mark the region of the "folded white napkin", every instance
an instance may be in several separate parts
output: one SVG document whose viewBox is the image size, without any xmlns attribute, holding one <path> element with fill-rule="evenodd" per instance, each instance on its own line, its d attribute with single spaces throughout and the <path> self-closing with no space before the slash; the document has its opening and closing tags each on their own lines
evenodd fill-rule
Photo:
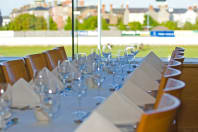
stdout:
<svg viewBox="0 0 198 132">
<path fill-rule="evenodd" d="M 158 90 L 159 84 L 155 79 L 154 79 L 147 73 L 140 68 L 136 68 L 134 72 L 130 74 L 130 76 L 126 82 L 125 81 L 126 85 L 131 82 L 133 83 L 140 88 L 144 90 L 143 91 Z"/>
<path fill-rule="evenodd" d="M 64 85 L 58 77 L 59 76 L 57 76 L 52 72 L 50 72 L 47 68 L 43 68 L 40 72 L 42 73 L 39 73 L 47 76 L 47 80 L 46 80 L 48 83 L 48 87 L 53 91 L 51 92 L 56 92 L 56 90 L 60 90 L 64 88 Z"/>
<path fill-rule="evenodd" d="M 117 92 L 114 92 L 107 100 L 96 109 L 96 111 L 115 124 L 133 124 L 137 123 L 140 119 L 141 115 L 143 112 L 143 110 L 139 108 L 136 104 L 131 101 L 125 96 L 123 96 Z"/>
<path fill-rule="evenodd" d="M 124 85 L 118 92 L 121 94 L 122 94 L 127 97 L 133 102 L 139 106 L 144 106 L 146 104 L 154 104 L 155 102 L 155 98 L 149 94 L 145 92 L 142 88 L 140 88 L 134 84 L 134 83 L 129 80 L 130 81 L 127 81 Z"/>
<path fill-rule="evenodd" d="M 76 130 L 75 132 L 122 132 L 115 126 L 114 126 L 112 122 L 111 122 L 107 119 L 98 113 L 97 112 L 93 112 L 90 116 L 90 117 L 85 120 Z"/>
<path fill-rule="evenodd" d="M 98 88 L 98 87 L 95 81 L 94 76 L 89 76 L 86 80 L 86 85 L 89 86 L 87 87 L 92 89 L 93 88 Z"/>
<path fill-rule="evenodd" d="M 77 69 L 78 65 L 78 64 L 75 60 L 71 62 L 68 66 L 69 66 L 71 71 L 70 72 L 78 73 L 78 67 Z"/>
<path fill-rule="evenodd" d="M 142 63 L 139 67 L 139 69 L 143 70 L 146 74 L 148 74 L 151 79 L 154 80 L 160 80 L 161 78 L 162 72 L 160 72 L 154 67 L 149 63 Z"/>
<path fill-rule="evenodd" d="M 34 112 L 35 116 L 38 121 L 49 121 L 50 119 L 50 118 L 47 112 L 42 109 L 43 108 L 37 107 L 34 109 Z"/>
<path fill-rule="evenodd" d="M 24 79 L 20 79 L 12 86 L 10 85 L 9 84 L 4 96 L 11 96 L 12 102 L 12 107 L 22 108 L 27 106 L 34 107 L 40 104 L 40 98 L 38 94 L 36 94 L 32 86 L 28 84 L 29 83 L 24 80 Z"/>
<path fill-rule="evenodd" d="M 52 72 L 57 78 L 59 76 L 58 67 L 57 67 L 53 69 Z"/>
<path fill-rule="evenodd" d="M 142 64 L 147 63 L 151 64 L 152 66 L 156 68 L 159 72 L 163 72 L 165 65 L 161 60 L 155 53 L 151 51 L 147 56 L 143 59 Z"/>
</svg>

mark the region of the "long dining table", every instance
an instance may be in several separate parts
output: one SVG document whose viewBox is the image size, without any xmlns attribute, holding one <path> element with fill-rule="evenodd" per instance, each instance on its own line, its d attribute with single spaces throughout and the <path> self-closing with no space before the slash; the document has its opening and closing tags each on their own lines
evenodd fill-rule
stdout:
<svg viewBox="0 0 198 132">
<path fill-rule="evenodd" d="M 75 122 L 74 119 L 74 112 L 79 109 L 78 108 L 78 100 L 76 96 L 61 96 L 60 94 L 61 102 L 61 106 L 58 112 L 55 117 L 48 122 L 44 122 L 38 121 L 35 117 L 34 111 L 33 109 L 25 110 L 19 110 L 13 109 L 12 112 L 12 118 L 18 118 L 18 120 L 16 124 L 10 127 L 5 131 L 10 132 L 59 132 L 73 132 L 80 124 Z M 90 113 L 94 111 L 99 105 L 97 105 L 97 100 L 93 98 L 97 96 L 98 96 L 98 88 L 88 88 L 87 91 L 86 96 L 84 96 L 81 100 L 81 109 L 88 113 Z M 108 74 L 105 79 L 103 83 L 102 87 L 99 94 L 106 98 L 112 94 L 112 91 L 110 91 L 110 88 L 112 88 L 113 81 L 112 74 Z"/>
</svg>

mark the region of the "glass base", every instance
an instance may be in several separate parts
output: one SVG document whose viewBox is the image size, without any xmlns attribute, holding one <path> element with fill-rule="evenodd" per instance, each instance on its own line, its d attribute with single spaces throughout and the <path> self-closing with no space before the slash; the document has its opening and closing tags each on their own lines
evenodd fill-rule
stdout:
<svg viewBox="0 0 198 132">
<path fill-rule="evenodd" d="M 64 90 L 60 92 L 60 95 L 65 96 L 73 96 L 73 92 L 71 88 L 65 88 Z"/>
<path fill-rule="evenodd" d="M 98 105 L 102 103 L 106 98 L 102 96 L 97 96 L 93 98 L 96 100 L 96 105 Z"/>
<path fill-rule="evenodd" d="M 79 110 L 80 111 L 76 111 L 72 114 L 74 114 L 74 122 L 77 123 L 82 123 L 83 121 L 87 116 L 87 112 Z"/>
</svg>

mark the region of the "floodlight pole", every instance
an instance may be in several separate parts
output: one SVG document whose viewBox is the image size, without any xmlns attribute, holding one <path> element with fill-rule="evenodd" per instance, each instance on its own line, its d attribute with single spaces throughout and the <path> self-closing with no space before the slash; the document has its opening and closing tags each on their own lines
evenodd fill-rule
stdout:
<svg viewBox="0 0 198 132">
<path fill-rule="evenodd" d="M 74 15 L 74 0 L 72 0 L 72 60 L 74 60 L 74 18 L 75 20 Z"/>
<path fill-rule="evenodd" d="M 102 25 L 101 20 L 101 0 L 98 0 L 98 46 L 99 54 L 101 54 L 101 29 Z"/>
</svg>

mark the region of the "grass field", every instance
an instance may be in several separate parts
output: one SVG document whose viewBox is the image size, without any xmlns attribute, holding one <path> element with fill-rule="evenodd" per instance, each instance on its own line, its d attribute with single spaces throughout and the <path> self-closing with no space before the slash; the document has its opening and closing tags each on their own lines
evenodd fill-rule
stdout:
<svg viewBox="0 0 198 132">
<path fill-rule="evenodd" d="M 14 47 L 0 46 L 0 56 L 12 56 L 19 57 L 42 52 L 46 50 L 52 49 L 56 46 L 20 46 Z M 145 45 L 143 49 L 141 50 L 137 56 L 138 57 L 142 57 L 146 55 L 151 51 L 153 51 L 160 57 L 166 57 L 170 56 L 171 53 L 175 47 L 176 46 L 153 46 Z M 179 47 L 183 47 L 186 49 L 185 53 L 185 57 L 192 58 L 198 58 L 198 45 L 196 46 L 181 46 Z M 98 46 L 79 46 L 79 52 L 81 52 L 89 54 L 91 51 L 91 49 L 93 49 L 97 47 Z M 119 49 L 120 50 L 125 49 L 126 46 L 113 46 L 112 50 L 113 54 L 117 54 Z M 65 46 L 66 51 L 68 56 L 71 56 L 72 53 L 71 46 Z"/>
</svg>

